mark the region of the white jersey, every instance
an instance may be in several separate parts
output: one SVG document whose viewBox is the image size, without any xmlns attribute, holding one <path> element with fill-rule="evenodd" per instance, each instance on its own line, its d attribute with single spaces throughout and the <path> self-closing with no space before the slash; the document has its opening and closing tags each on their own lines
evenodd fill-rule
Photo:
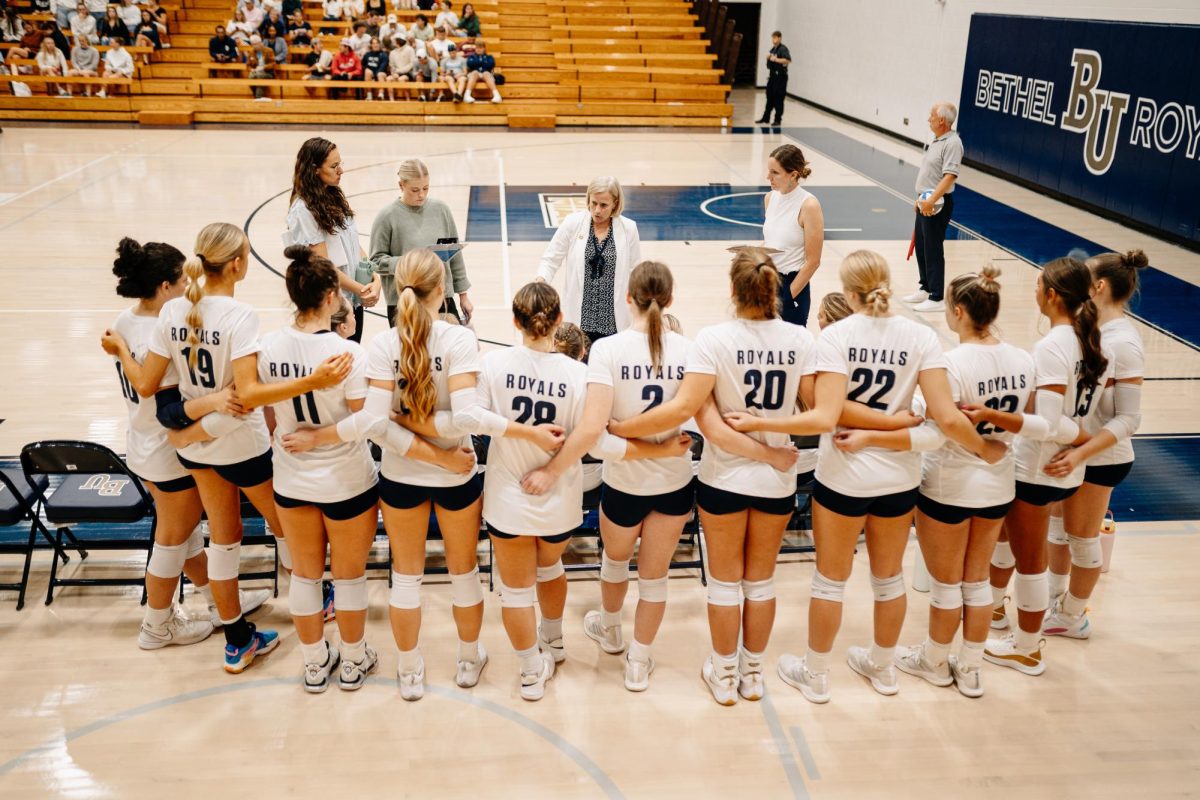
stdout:
<svg viewBox="0 0 1200 800">
<path fill-rule="evenodd" d="M 517 423 L 561 425 L 569 436 L 581 418 L 586 390 L 586 366 L 560 353 L 546 353 L 518 346 L 487 353 L 482 360 L 482 371 L 479 378 L 479 402 L 485 408 Z M 544 495 L 528 495 L 521 489 L 521 481 L 526 474 L 547 464 L 552 456 L 530 442 L 505 437 L 491 439 L 485 476 L 483 516 L 489 525 L 503 533 L 515 535 L 553 536 L 573 530 L 582 523 L 583 471 L 580 463 L 572 464 Z"/>
<path fill-rule="evenodd" d="M 197 332 L 196 363 L 194 367 L 188 362 L 192 346 L 188 342 L 191 331 L 186 321 L 192 305 L 185 297 L 167 301 L 162 310 L 148 350 L 171 360 L 179 379 L 179 388 L 184 401 L 200 398 L 224 389 L 234 382 L 232 361 L 259 352 L 257 314 L 251 306 L 226 296 L 204 296 L 198 304 L 202 317 L 202 328 Z M 270 448 L 269 436 L 261 410 L 257 408 L 245 418 L 245 423 L 229 433 L 212 440 L 191 444 L 178 452 L 188 460 L 207 465 L 225 465 L 238 463 L 261 455 Z"/>
<path fill-rule="evenodd" d="M 1103 325 L 1100 330 L 1103 349 L 1112 362 L 1112 380 L 1119 381 L 1145 377 L 1145 360 L 1142 340 L 1133 323 L 1126 317 L 1122 316 Z M 1133 440 L 1125 438 L 1118 441 L 1114 446 L 1103 451 L 1089 460 L 1088 466 L 1103 466 L 1128 463 L 1134 460 Z M 1102 393 L 1098 414 L 1089 421 L 1088 432 L 1094 435 L 1115 416 L 1114 395 L 1112 390 Z"/>
<path fill-rule="evenodd" d="M 434 412 L 451 410 L 449 378 L 455 375 L 480 372 L 480 363 L 477 338 L 469 329 L 434 319 L 426 345 L 430 367 L 437 397 Z M 432 464 L 400 456 L 384 448 L 381 475 L 392 481 L 425 487 L 446 487 L 463 485 L 475 474 L 475 468 L 468 474 L 457 474 Z M 402 409 L 400 383 L 403 379 L 400 367 L 402 345 L 398 330 L 390 329 L 372 339 L 368 349 L 367 379 L 387 381 L 393 385 L 392 411 L 399 413 Z M 438 448 L 471 447 L 470 435 L 456 437 L 429 437 L 429 442 Z"/>
<path fill-rule="evenodd" d="M 977 430 L 984 439 L 994 439 L 1010 446 L 1002 461 L 990 465 L 955 442 L 947 440 L 941 448 L 925 453 L 923 458 L 921 494 L 939 503 L 968 508 L 987 508 L 1011 502 L 1015 495 L 1015 459 L 1011 446 L 1015 435 L 986 423 L 979 423 Z M 1003 343 L 992 345 L 970 343 L 961 345 L 946 353 L 947 371 L 953 398 L 956 404 L 984 406 L 1006 412 L 1022 413 L 1034 391 L 1035 369 L 1032 356 L 1022 349 Z"/>
<path fill-rule="evenodd" d="M 646 333 L 628 329 L 620 333 L 601 339 L 594 344 L 589 355 L 587 378 L 589 384 L 602 384 L 613 388 L 612 419 L 629 419 L 675 397 L 684 376 L 690 343 L 686 338 L 673 332 L 664 332 L 661 364 L 656 370 L 651 363 L 649 339 Z M 678 457 L 603 462 L 603 482 L 622 492 L 642 496 L 657 495 L 675 491 L 687 485 L 693 479 L 690 452 Z M 650 442 L 663 442 L 678 435 L 679 429 L 675 428 L 646 438 Z"/>
<path fill-rule="evenodd" d="M 187 477 L 189 473 L 178 460 L 175 449 L 169 444 L 165 430 L 156 418 L 156 402 L 154 398 L 141 398 L 126 377 L 119 359 L 114 360 L 129 417 L 126 459 L 131 470 L 140 477 L 152 482 L 163 482 Z M 123 337 L 134 359 L 140 363 L 144 362 L 151 338 L 158 323 L 158 318 L 136 314 L 132 309 L 126 309 L 117 319 L 113 329 Z M 172 386 L 178 383 L 173 366 L 169 366 L 160 385 Z"/>
<path fill-rule="evenodd" d="M 815 344 L 812 336 L 806 329 L 779 319 L 757 321 L 737 319 L 702 329 L 689 352 L 687 372 L 716 376 L 714 399 L 720 413 L 747 412 L 768 418 L 790 417 L 795 413 L 801 377 L 815 373 Z M 732 454 L 706 441 L 701 458 L 699 479 L 708 486 L 743 495 L 765 498 L 780 498 L 796 493 L 796 468 L 781 473 L 768 464 Z M 787 446 L 791 442 L 789 434 L 758 432 L 750 435 L 769 446 Z"/>
<path fill-rule="evenodd" d="M 1033 351 L 1037 387 L 1060 385 L 1067 387 L 1063 400 L 1063 416 L 1071 419 L 1085 429 L 1090 429 L 1090 418 L 1098 413 L 1100 396 L 1113 368 L 1113 359 L 1109 356 L 1109 364 L 1097 386 L 1089 388 L 1084 385 L 1082 351 L 1072 325 L 1055 325 L 1046 336 L 1036 343 Z M 1023 482 L 1061 488 L 1076 488 L 1083 482 L 1085 467 L 1083 463 L 1066 477 L 1053 477 L 1046 474 L 1042 469 L 1064 446 L 1051 441 L 1043 442 L 1018 437 L 1016 441 L 1016 479 Z"/>
<path fill-rule="evenodd" d="M 817 371 L 843 374 L 848 377 L 847 400 L 860 402 L 873 409 L 889 414 L 910 409 L 921 371 L 946 368 L 946 360 L 934 329 L 900 316 L 874 317 L 857 313 L 824 328 L 818 344 Z M 833 434 L 826 433 L 821 436 L 816 479 L 831 490 L 853 497 L 875 497 L 911 490 L 921 484 L 921 454 L 868 447 L 852 454 L 840 451 L 833 444 Z"/>
<path fill-rule="evenodd" d="M 350 375 L 341 384 L 321 390 L 312 391 L 272 405 L 275 422 L 273 446 L 274 490 L 284 497 L 316 503 L 332 503 L 356 497 L 375 484 L 375 467 L 366 442 L 344 442 L 318 447 L 304 453 L 288 453 L 282 445 L 282 437 L 301 428 L 313 429 L 335 424 L 351 414 L 346 401 L 365 399 L 367 392 L 367 354 L 361 346 L 332 332 L 305 333 L 290 327 L 264 336 L 258 359 L 258 378 L 264 384 L 285 382 L 310 375 L 329 357 L 350 352 L 354 357 Z"/>
</svg>

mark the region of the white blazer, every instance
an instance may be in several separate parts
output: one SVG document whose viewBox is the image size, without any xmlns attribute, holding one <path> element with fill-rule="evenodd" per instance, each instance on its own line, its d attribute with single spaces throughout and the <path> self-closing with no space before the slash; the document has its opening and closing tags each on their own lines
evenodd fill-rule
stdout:
<svg viewBox="0 0 1200 800">
<path fill-rule="evenodd" d="M 585 272 L 584 257 L 592 218 L 588 211 L 576 211 L 564 219 L 543 254 L 538 269 L 538 276 L 548 282 L 552 282 L 559 268 L 565 264 L 566 268 L 562 290 L 562 309 L 565 321 L 580 324 Z M 612 219 L 611 223 L 616 251 L 615 278 L 613 297 L 615 321 L 618 332 L 628 328 L 630 324 L 628 309 L 625 301 L 630 273 L 641 260 L 639 235 L 636 223 L 624 215 Z"/>
</svg>

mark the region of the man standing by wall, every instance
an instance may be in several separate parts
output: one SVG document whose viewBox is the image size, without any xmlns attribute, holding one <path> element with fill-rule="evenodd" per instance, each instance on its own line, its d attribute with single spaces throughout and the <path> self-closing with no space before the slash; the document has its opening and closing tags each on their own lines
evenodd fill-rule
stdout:
<svg viewBox="0 0 1200 800">
<path fill-rule="evenodd" d="M 944 243 L 954 204 L 953 193 L 963 157 L 963 145 L 957 132 L 952 130 L 957 114 L 957 107 L 945 101 L 932 106 L 928 122 L 935 137 L 925 151 L 916 182 L 918 198 L 916 202 L 915 247 L 919 270 L 920 284 L 918 291 L 902 299 L 913 306 L 914 310 L 924 312 L 944 312 L 945 257 Z M 936 208 L 940 200 L 943 204 L 940 209 Z M 928 192 L 927 199 L 921 196 Z"/>
<path fill-rule="evenodd" d="M 767 58 L 767 64 L 769 75 L 766 87 L 766 107 L 761 117 L 757 122 L 761 124 L 767 124 L 772 110 L 774 110 L 774 125 L 780 125 L 783 114 L 788 76 L 788 66 L 790 62 L 790 53 L 787 47 L 782 44 L 782 35 L 780 31 L 773 31 L 772 36 L 772 45 Z"/>
</svg>

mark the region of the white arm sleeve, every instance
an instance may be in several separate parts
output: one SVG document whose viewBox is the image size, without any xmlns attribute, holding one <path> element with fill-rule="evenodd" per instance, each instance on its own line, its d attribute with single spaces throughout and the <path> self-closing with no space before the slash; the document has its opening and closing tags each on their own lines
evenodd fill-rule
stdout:
<svg viewBox="0 0 1200 800">
<path fill-rule="evenodd" d="M 201 418 L 200 423 L 203 430 L 214 439 L 224 436 L 245 423 L 243 419 L 222 413 L 210 413 Z"/>
<path fill-rule="evenodd" d="M 1039 420 L 1031 419 L 1031 415 L 1025 414 L 1021 435 L 1028 439 L 1039 441 L 1059 441 L 1064 434 L 1069 433 L 1069 425 L 1076 429 L 1068 441 L 1072 441 L 1078 434 L 1078 426 L 1063 414 L 1065 396 L 1046 389 L 1037 389 L 1035 397 L 1035 411 L 1042 424 L 1038 424 Z M 1063 425 L 1064 420 L 1068 426 Z"/>
<path fill-rule="evenodd" d="M 927 423 L 908 429 L 911 452 L 924 452 L 938 449 L 945 443 L 946 438 L 935 423 Z"/>
<path fill-rule="evenodd" d="M 604 461 L 619 461 L 624 459 L 627 451 L 627 440 L 621 437 L 614 436 L 605 429 L 595 445 L 589 450 L 589 454 L 594 458 Z"/>
<path fill-rule="evenodd" d="M 1115 416 L 1104 425 L 1104 429 L 1110 431 L 1119 441 L 1133 436 L 1140 426 L 1141 418 L 1141 384 L 1117 383 L 1113 387 L 1105 388 L 1105 392 L 1111 391 Z"/>
<path fill-rule="evenodd" d="M 392 393 L 388 390 L 372 386 L 368 390 L 363 408 L 338 422 L 336 427 L 339 438 L 346 442 L 361 441 L 372 435 L 378 436 L 382 430 L 382 425 L 388 421 L 391 404 Z"/>
<path fill-rule="evenodd" d="M 439 437 L 456 438 L 466 435 L 470 432 L 455 425 L 453 411 L 436 411 L 433 416 L 433 422 L 436 432 Z"/>
<path fill-rule="evenodd" d="M 388 422 L 385 438 L 382 444 L 390 451 L 400 456 L 406 455 L 415 440 L 416 436 L 409 430 L 397 424 Z"/>
<path fill-rule="evenodd" d="M 453 425 L 466 432 L 497 437 L 503 436 L 507 429 L 508 420 L 485 408 L 479 403 L 477 389 L 473 387 L 453 392 L 450 399 L 453 416 Z"/>
<path fill-rule="evenodd" d="M 1023 423 L 1019 434 L 1024 438 L 1033 441 L 1047 441 L 1050 437 L 1050 431 L 1049 426 L 1045 419 L 1035 414 L 1023 414 Z"/>
</svg>

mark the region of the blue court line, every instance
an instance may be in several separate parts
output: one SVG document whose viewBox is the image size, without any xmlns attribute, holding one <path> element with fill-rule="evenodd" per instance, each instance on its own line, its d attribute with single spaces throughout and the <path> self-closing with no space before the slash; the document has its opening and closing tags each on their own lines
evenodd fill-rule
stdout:
<svg viewBox="0 0 1200 800">
<path fill-rule="evenodd" d="M 805 770 L 810 780 L 820 780 L 820 775 L 814 758 L 809 747 L 801 727 L 792 725 L 789 729 L 805 767 Z"/>
<path fill-rule="evenodd" d="M 769 694 L 764 694 L 759 703 L 762 709 L 764 718 L 772 736 L 776 750 L 791 788 L 793 798 L 797 800 L 808 800 L 809 796 L 806 786 L 793 756 L 791 746 Z"/>
<path fill-rule="evenodd" d="M 953 222 L 1038 267 L 1075 249 L 1081 249 L 1090 255 L 1128 249 L 1120 244 L 1104 245 L 1077 235 L 980 193 L 961 183 L 956 186 Z M 1194 349 L 1200 350 L 1200 316 L 1194 311 L 1200 300 L 1200 287 L 1150 266 L 1140 273 L 1141 297 L 1130 306 L 1137 318 L 1159 331 Z M 786 135 L 906 197 L 913 197 L 917 168 L 897 157 L 828 128 L 785 128 Z"/>
</svg>

